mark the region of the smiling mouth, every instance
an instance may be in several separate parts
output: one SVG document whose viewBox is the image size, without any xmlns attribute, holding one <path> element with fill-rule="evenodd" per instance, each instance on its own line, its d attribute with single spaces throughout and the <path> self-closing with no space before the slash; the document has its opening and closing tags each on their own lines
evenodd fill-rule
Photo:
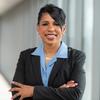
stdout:
<svg viewBox="0 0 100 100">
<path fill-rule="evenodd" d="M 55 34 L 47 34 L 45 35 L 48 40 L 52 40 L 56 38 L 58 36 Z"/>
</svg>

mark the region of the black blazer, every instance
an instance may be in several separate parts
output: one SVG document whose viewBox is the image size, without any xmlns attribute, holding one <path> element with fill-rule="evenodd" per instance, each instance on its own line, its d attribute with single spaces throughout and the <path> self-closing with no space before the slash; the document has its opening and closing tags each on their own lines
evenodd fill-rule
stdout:
<svg viewBox="0 0 100 100">
<path fill-rule="evenodd" d="M 36 48 L 26 50 L 21 52 L 17 65 L 15 73 L 13 80 L 27 85 L 35 86 L 34 93 L 33 97 L 23 99 L 26 100 L 81 100 L 81 98 L 83 94 L 85 87 L 85 72 L 83 68 L 83 66 L 85 59 L 85 54 L 79 50 L 73 49 L 69 47 L 68 52 L 69 56 L 66 60 L 66 58 L 60 59 L 62 58 L 58 58 L 54 65 L 49 78 L 48 87 L 44 87 L 43 84 L 41 76 L 40 65 L 40 58 L 39 56 L 31 55 L 31 54 L 35 49 Z M 62 89 L 58 87 L 71 80 L 75 80 L 78 84 L 78 86 L 73 88 L 64 88 Z M 19 100 L 17 97 L 15 100 Z M 14 87 L 13 85 L 12 87 Z"/>
</svg>

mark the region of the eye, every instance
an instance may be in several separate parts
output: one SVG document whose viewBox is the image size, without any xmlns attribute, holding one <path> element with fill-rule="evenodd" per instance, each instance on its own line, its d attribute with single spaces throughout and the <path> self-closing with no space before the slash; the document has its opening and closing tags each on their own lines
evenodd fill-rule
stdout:
<svg viewBox="0 0 100 100">
<path fill-rule="evenodd" d="M 47 26 L 49 24 L 46 23 L 42 23 L 43 26 Z"/>
<path fill-rule="evenodd" d="M 47 26 L 48 24 L 48 22 L 46 21 L 41 21 L 41 25 L 43 26 Z"/>
</svg>

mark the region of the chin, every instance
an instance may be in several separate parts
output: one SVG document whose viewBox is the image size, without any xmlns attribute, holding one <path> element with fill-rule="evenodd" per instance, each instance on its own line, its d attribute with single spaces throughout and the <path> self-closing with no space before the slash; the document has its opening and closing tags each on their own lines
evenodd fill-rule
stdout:
<svg viewBox="0 0 100 100">
<path fill-rule="evenodd" d="M 49 41 L 44 43 L 48 44 L 46 45 L 54 45 L 59 44 L 55 41 Z"/>
</svg>

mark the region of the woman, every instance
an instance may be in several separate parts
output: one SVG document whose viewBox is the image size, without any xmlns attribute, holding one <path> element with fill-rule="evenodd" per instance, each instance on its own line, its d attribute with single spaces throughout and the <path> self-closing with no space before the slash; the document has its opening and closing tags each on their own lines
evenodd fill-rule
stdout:
<svg viewBox="0 0 100 100">
<path fill-rule="evenodd" d="M 65 21 L 66 17 L 62 9 L 52 4 L 48 4 L 41 8 L 38 16 L 37 29 L 38 32 L 42 40 L 42 44 L 39 47 L 26 50 L 21 52 L 18 62 L 15 74 L 13 80 L 12 84 L 12 88 L 10 90 L 13 94 L 12 99 L 17 100 L 66 100 L 81 100 L 85 87 L 85 73 L 83 67 L 83 65 L 85 60 L 85 56 L 83 52 L 69 47 L 62 41 L 62 38 L 64 34 L 66 28 L 65 25 Z"/>
</svg>

